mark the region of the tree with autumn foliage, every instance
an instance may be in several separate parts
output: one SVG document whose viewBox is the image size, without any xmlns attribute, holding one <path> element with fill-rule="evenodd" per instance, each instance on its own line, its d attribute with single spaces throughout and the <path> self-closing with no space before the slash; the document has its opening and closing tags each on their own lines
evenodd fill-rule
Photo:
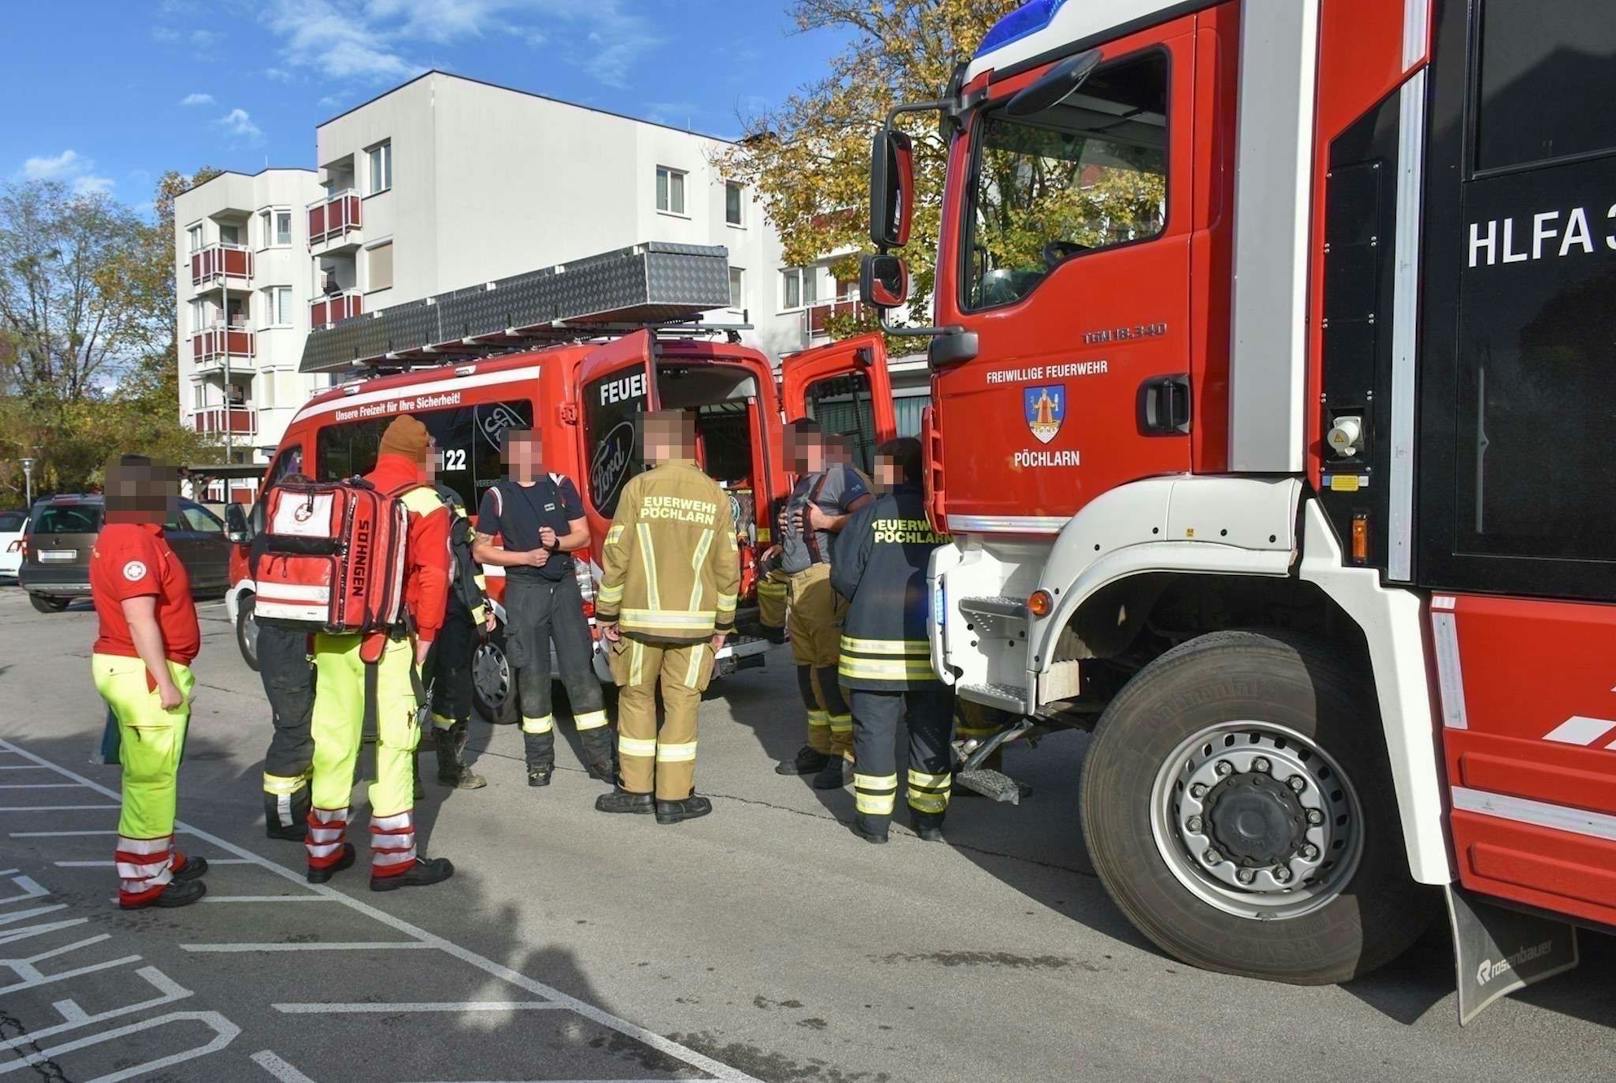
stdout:
<svg viewBox="0 0 1616 1083">
<path fill-rule="evenodd" d="M 180 425 L 178 405 L 173 199 L 176 193 L 217 173 L 208 170 L 191 177 L 169 172 L 158 183 L 151 222 L 102 193 L 77 193 L 55 181 L 18 182 L 0 189 L 0 464 L 0 504 L 20 500 L 24 488 L 19 459 L 35 458 L 35 490 L 80 490 L 98 482 L 101 465 L 115 452 L 138 452 L 175 462 L 216 458 L 214 441 Z"/>
<path fill-rule="evenodd" d="M 787 264 L 808 265 L 836 253 L 831 270 L 840 281 L 855 278 L 860 253 L 869 249 L 868 196 L 871 140 L 893 104 L 937 99 L 944 93 L 957 63 L 965 59 L 999 19 L 1020 6 L 1024 0 L 795 0 L 791 13 L 800 32 L 838 31 L 851 35 L 845 50 L 831 60 L 828 72 L 775 109 L 744 120 L 745 138 L 719 155 L 726 173 L 754 187 L 781 237 Z M 1052 134 L 1050 147 L 989 147 L 975 207 L 982 221 L 975 242 L 993 268 L 1044 268 L 1043 248 L 1051 239 L 1089 247 L 1146 233 L 1160 224 L 1164 197 L 1163 178 L 1151 162 L 1117 158 L 1118 149 L 1084 137 Z M 948 146 L 935 113 L 917 113 L 898 118 L 914 146 L 915 205 L 906 257 L 911 271 L 911 321 L 925 323 L 931 308 Z M 835 338 L 876 327 L 876 313 L 867 309 L 858 316 L 833 316 L 827 327 Z"/>
</svg>

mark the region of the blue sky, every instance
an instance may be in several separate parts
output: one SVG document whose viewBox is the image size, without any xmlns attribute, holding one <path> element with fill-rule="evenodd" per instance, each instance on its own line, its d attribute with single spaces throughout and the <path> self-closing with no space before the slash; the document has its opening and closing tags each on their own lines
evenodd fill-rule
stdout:
<svg viewBox="0 0 1616 1083">
<path fill-rule="evenodd" d="M 0 99 L 9 102 L 0 132 L 0 180 L 48 176 L 146 208 L 155 178 L 168 168 L 190 171 L 205 164 L 248 172 L 270 165 L 314 167 L 314 125 L 430 67 L 712 134 L 735 136 L 741 121 L 818 77 L 841 42 L 829 33 L 796 34 L 781 3 L 764 0 L 29 0 L 6 5 L 7 64 L 0 66 Z"/>
</svg>

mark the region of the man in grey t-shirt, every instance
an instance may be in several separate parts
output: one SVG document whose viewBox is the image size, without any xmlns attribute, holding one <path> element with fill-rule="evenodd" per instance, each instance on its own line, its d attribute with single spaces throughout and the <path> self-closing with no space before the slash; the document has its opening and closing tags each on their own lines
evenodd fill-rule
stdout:
<svg viewBox="0 0 1616 1083">
<path fill-rule="evenodd" d="M 786 426 L 785 450 L 798 479 L 777 520 L 781 567 L 789 579 L 790 610 L 787 620 L 802 698 L 807 712 L 807 742 L 793 758 L 776 766 L 779 774 L 813 774 L 815 788 L 830 789 L 843 786 L 844 763 L 851 753 L 852 716 L 840 692 L 837 675 L 842 619 L 846 604 L 829 585 L 829 564 L 832 542 L 850 515 L 874 498 L 859 474 L 844 463 L 828 463 L 819 423 L 802 418 Z"/>
</svg>

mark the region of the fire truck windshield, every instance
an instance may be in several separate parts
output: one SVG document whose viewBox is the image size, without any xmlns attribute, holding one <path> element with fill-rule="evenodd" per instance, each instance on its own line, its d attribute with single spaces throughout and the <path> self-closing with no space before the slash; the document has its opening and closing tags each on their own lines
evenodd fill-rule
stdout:
<svg viewBox="0 0 1616 1083">
<path fill-rule="evenodd" d="M 1030 293 L 1057 264 L 1082 253 L 1157 236 L 1165 226 L 1168 62 L 1166 54 L 1154 52 L 1101 67 L 1072 97 L 1034 116 L 1012 119 L 999 110 L 986 112 L 976 126 L 971 205 L 968 214 L 968 267 L 964 276 L 965 307 L 978 309 L 1013 303 Z"/>
</svg>

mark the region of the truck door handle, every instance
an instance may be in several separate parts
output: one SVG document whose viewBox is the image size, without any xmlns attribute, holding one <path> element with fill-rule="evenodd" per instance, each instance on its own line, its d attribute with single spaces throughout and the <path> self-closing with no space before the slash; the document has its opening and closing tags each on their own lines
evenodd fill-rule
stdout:
<svg viewBox="0 0 1616 1083">
<path fill-rule="evenodd" d="M 1141 434 L 1149 436 L 1172 436 L 1190 433 L 1191 425 L 1191 408 L 1190 385 L 1188 373 L 1149 377 L 1141 384 L 1137 398 L 1138 424 Z"/>
</svg>

